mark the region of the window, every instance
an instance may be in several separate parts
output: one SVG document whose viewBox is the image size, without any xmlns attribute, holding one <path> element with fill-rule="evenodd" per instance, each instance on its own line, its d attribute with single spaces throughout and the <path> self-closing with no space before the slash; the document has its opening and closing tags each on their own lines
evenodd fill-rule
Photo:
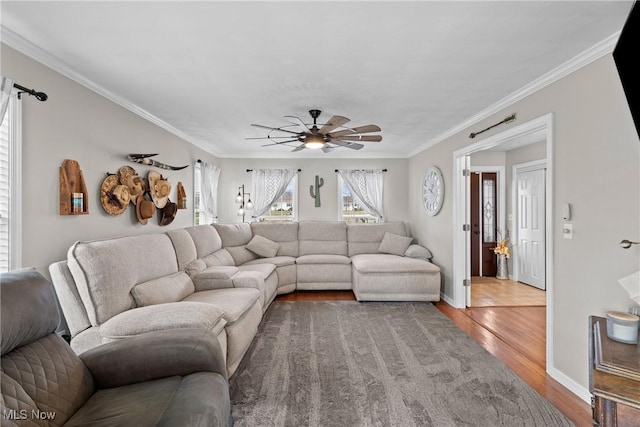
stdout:
<svg viewBox="0 0 640 427">
<path fill-rule="evenodd" d="M 256 221 L 263 222 L 276 221 L 280 222 L 285 221 L 297 221 L 297 174 L 291 180 L 282 196 L 274 203 L 271 206 L 267 212 L 261 216 L 255 218 Z"/>
<path fill-rule="evenodd" d="M 339 189 L 338 194 L 340 195 L 339 206 L 340 211 L 339 214 L 339 219 L 347 223 L 378 223 L 378 218 L 369 214 L 362 209 L 354 199 L 347 185 L 340 175 L 338 175 L 338 185 Z"/>
<path fill-rule="evenodd" d="M 20 209 L 21 203 L 20 197 L 21 193 L 21 173 L 20 169 L 21 161 L 21 105 L 16 96 L 12 96 L 9 102 L 7 111 L 0 127 L 0 272 L 10 271 L 21 267 L 21 213 Z"/>
<path fill-rule="evenodd" d="M 202 193 L 201 189 L 202 177 L 202 163 L 197 161 L 194 165 L 194 225 L 206 224 L 210 224 L 214 222 L 214 218 L 206 213 L 202 206 Z"/>
</svg>

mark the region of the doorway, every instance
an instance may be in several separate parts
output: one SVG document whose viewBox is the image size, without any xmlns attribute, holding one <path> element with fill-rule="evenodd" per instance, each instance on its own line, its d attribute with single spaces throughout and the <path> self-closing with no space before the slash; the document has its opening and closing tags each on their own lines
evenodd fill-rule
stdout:
<svg viewBox="0 0 640 427">
<path fill-rule="evenodd" d="M 472 293 L 470 253 L 471 225 L 469 214 L 470 178 L 471 154 L 487 150 L 500 150 L 505 151 L 543 140 L 546 148 L 546 159 L 547 169 L 544 182 L 545 192 L 544 214 L 545 222 L 545 262 L 544 269 L 546 281 L 546 345 L 547 361 L 553 367 L 553 273 L 552 269 L 553 249 L 551 232 L 553 226 L 551 189 L 553 185 L 553 114 L 550 113 L 469 145 L 453 153 L 453 224 L 453 306 L 460 308 L 468 307 Z M 506 222 L 499 222 L 499 226 L 506 230 Z"/>
<path fill-rule="evenodd" d="M 497 172 L 485 172 L 475 171 L 472 167 L 470 178 L 470 214 L 471 234 L 470 239 L 471 277 L 495 277 L 497 269 L 497 261 L 492 249 L 496 247 L 497 241 L 498 225 L 497 221 L 498 215 L 498 176 Z"/>
</svg>

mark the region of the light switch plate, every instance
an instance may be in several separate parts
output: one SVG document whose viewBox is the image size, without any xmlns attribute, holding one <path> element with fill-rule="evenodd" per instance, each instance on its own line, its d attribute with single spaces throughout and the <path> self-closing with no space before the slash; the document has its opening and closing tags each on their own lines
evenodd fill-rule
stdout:
<svg viewBox="0 0 640 427">
<path fill-rule="evenodd" d="M 566 222 L 563 226 L 563 238 L 568 239 L 572 239 L 573 237 L 573 224 L 566 224 Z"/>
</svg>

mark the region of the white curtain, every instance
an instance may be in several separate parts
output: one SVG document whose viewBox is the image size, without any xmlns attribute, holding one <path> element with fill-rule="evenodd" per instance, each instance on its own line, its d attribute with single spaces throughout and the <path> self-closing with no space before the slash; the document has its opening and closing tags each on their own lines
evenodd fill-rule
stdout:
<svg viewBox="0 0 640 427">
<path fill-rule="evenodd" d="M 0 111 L 0 124 L 2 123 L 6 113 L 9 101 L 13 87 L 13 80 L 2 76 L 0 83 L 1 98 Z"/>
<path fill-rule="evenodd" d="M 266 213 L 270 208 L 284 193 L 291 180 L 296 176 L 297 169 L 254 169 L 252 172 L 252 189 L 251 196 L 253 204 L 253 218 L 259 217 Z"/>
<path fill-rule="evenodd" d="M 380 219 L 380 223 L 384 221 L 383 210 L 383 180 L 384 172 L 381 170 L 339 170 L 338 172 L 348 187 L 355 201 L 369 214 Z"/>
<path fill-rule="evenodd" d="M 221 169 L 214 165 L 202 162 L 200 176 L 201 180 L 200 187 L 201 192 L 200 197 L 201 210 L 211 222 L 217 222 L 218 212 L 218 204 L 217 199 L 219 178 Z"/>
</svg>

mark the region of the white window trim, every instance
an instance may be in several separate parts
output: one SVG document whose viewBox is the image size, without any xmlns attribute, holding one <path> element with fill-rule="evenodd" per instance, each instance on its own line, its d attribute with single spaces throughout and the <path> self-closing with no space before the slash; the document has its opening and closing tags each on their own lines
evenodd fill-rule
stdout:
<svg viewBox="0 0 640 427">
<path fill-rule="evenodd" d="M 10 120 L 8 140 L 10 148 L 9 167 L 9 196 L 10 200 L 9 207 L 9 270 L 14 270 L 22 267 L 22 154 L 22 106 L 21 102 L 17 97 L 17 93 L 15 90 L 8 105 L 5 119 Z"/>
</svg>

